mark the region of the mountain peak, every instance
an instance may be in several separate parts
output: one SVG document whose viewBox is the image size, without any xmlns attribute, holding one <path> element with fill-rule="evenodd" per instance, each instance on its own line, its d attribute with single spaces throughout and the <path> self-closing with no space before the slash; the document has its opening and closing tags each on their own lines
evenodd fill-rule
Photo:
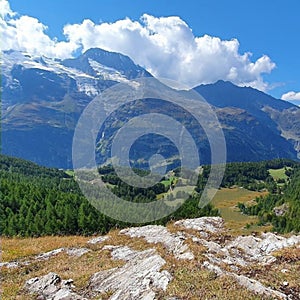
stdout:
<svg viewBox="0 0 300 300">
<path fill-rule="evenodd" d="M 211 104 L 218 107 L 224 107 L 228 106 L 237 107 L 244 109 L 251 113 L 254 110 L 260 109 L 266 106 L 275 107 L 281 110 L 290 108 L 294 106 L 294 105 L 288 102 L 277 99 L 261 91 L 256 89 L 249 86 L 238 86 L 229 81 L 218 80 L 214 83 L 208 84 L 202 84 L 194 89 L 198 92 Z"/>
<path fill-rule="evenodd" d="M 149 77 L 152 75 L 138 65 L 137 65 L 127 56 L 120 53 L 112 52 L 103 49 L 97 48 L 90 48 L 85 52 L 78 57 L 77 58 L 67 59 L 62 62 L 64 66 L 75 68 L 85 72 L 90 75 L 95 76 L 97 75 L 97 71 L 90 63 L 94 61 L 97 64 L 103 66 L 107 68 L 113 69 L 121 74 L 125 75 L 127 79 L 132 79 L 138 77 Z"/>
</svg>

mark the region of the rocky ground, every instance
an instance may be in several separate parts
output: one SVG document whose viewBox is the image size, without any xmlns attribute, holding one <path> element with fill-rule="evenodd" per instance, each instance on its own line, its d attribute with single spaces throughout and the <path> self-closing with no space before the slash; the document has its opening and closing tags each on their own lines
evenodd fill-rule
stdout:
<svg viewBox="0 0 300 300">
<path fill-rule="evenodd" d="M 166 227 L 153 225 L 130 228 L 112 232 L 106 236 L 95 237 L 87 241 L 85 247 L 61 247 L 50 251 L 8 262 L 2 262 L 3 279 L 13 282 L 15 275 L 21 285 L 14 296 L 4 296 L 8 299 L 47 299 L 51 300 L 74 299 L 178 299 L 300 299 L 300 236 L 296 235 L 284 237 L 273 233 L 264 233 L 260 235 L 240 236 L 235 237 L 228 235 L 222 219 L 218 217 L 202 217 L 204 218 L 182 220 L 171 224 Z M 73 279 L 65 277 L 73 274 Z M 8 284 L 3 288 L 9 288 Z"/>
</svg>

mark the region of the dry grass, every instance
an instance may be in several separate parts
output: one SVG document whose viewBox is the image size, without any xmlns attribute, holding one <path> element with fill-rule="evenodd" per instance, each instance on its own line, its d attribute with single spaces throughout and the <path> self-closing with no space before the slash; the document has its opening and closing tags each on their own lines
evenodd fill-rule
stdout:
<svg viewBox="0 0 300 300">
<path fill-rule="evenodd" d="M 9 269 L 3 268 L 2 272 L 3 280 L 2 289 L 3 287 L 3 299 L 35 299 L 34 297 L 26 294 L 24 295 L 22 288 L 27 280 L 33 277 L 40 276 L 47 274 L 50 272 L 54 272 L 58 274 L 64 279 L 72 278 L 77 289 L 79 290 L 85 287 L 88 283 L 90 277 L 95 273 L 99 271 L 112 268 L 123 264 L 123 261 L 115 261 L 111 260 L 109 251 L 99 251 L 95 250 L 88 253 L 80 257 L 72 257 L 64 253 L 58 254 L 57 256 L 53 257 L 46 261 L 34 262 L 28 266 L 24 266 L 16 269 Z M 63 242 L 59 247 L 67 245 Z M 77 237 L 73 237 L 75 244 Z M 51 236 L 47 239 L 51 240 Z M 31 250 L 34 252 L 35 248 Z"/>
<path fill-rule="evenodd" d="M 200 264 L 193 262 L 183 262 L 173 270 L 173 279 L 169 285 L 166 294 L 170 296 L 178 297 L 182 299 L 228 299 L 236 300 L 241 299 L 261 299 L 261 297 L 257 297 L 251 294 L 244 289 L 237 285 L 235 281 L 227 277 L 216 278 L 214 273 L 203 269 Z M 160 299 L 164 299 L 162 294 Z"/>
<path fill-rule="evenodd" d="M 258 218 L 255 216 L 250 216 L 242 214 L 236 206 L 239 202 L 251 205 L 255 203 L 254 199 L 257 197 L 266 195 L 267 192 L 250 191 L 246 189 L 242 188 L 224 188 L 219 190 L 216 195 L 212 201 L 213 205 L 220 210 L 220 214 L 225 221 L 225 225 L 231 235 L 245 235 L 250 234 L 253 232 L 261 232 L 268 231 L 272 228 L 269 226 L 257 226 Z M 248 223 L 250 226 L 246 227 Z"/>
<path fill-rule="evenodd" d="M 63 279 L 67 279 L 72 278 L 77 291 L 82 291 L 88 284 L 90 277 L 97 272 L 123 265 L 124 261 L 114 260 L 111 259 L 110 250 L 101 251 L 102 247 L 107 244 L 112 245 L 126 245 L 135 250 L 142 251 L 153 246 L 148 244 L 144 239 L 134 239 L 130 238 L 125 235 L 119 235 L 119 230 L 114 230 L 110 232 L 110 239 L 98 245 L 87 245 L 87 241 L 92 237 L 71 236 L 61 237 L 56 237 L 52 236 L 48 237 L 21 239 L 15 238 L 11 239 L 7 238 L 2 239 L 3 261 L 9 261 L 17 259 L 21 259 L 32 260 L 32 256 L 38 254 L 62 247 L 88 247 L 92 251 L 80 257 L 72 257 L 63 252 L 46 261 L 34 262 L 28 266 L 11 269 L 3 268 L 2 273 L 2 299 L 17 299 L 19 300 L 36 299 L 35 296 L 26 294 L 23 288 L 26 281 L 31 278 L 44 275 L 50 272 L 55 272 Z M 111 293 L 102 294 L 100 299 L 108 299 Z M 160 253 L 166 252 L 161 245 L 156 245 Z"/>
<path fill-rule="evenodd" d="M 10 261 L 24 257 L 38 254 L 62 247 L 78 247 L 85 246 L 87 241 L 91 238 L 80 236 L 47 236 L 49 237 L 29 238 L 1 238 L 2 246 L 2 261 Z"/>
<path fill-rule="evenodd" d="M 246 268 L 241 271 L 244 275 L 254 278 L 258 280 L 263 284 L 272 288 L 293 296 L 294 297 L 290 299 L 299 299 L 300 289 L 300 248 L 288 248 L 276 252 L 273 254 L 277 259 L 277 261 L 271 265 L 265 266 L 259 265 Z M 286 288 L 283 284 L 283 282 L 288 282 L 288 286 Z"/>
<path fill-rule="evenodd" d="M 121 266 L 126 262 L 112 260 L 110 252 L 101 250 L 104 245 L 126 245 L 135 250 L 145 250 L 153 247 L 165 259 L 166 263 L 162 269 L 168 270 L 173 277 L 166 292 L 159 292 L 158 299 L 165 299 L 169 296 L 175 296 L 181 299 L 218 299 L 247 300 L 262 299 L 262 297 L 254 295 L 238 285 L 233 279 L 226 276 L 217 278 L 214 273 L 206 270 L 201 266 L 205 260 L 206 248 L 199 244 L 193 242 L 188 238 L 186 242 L 196 257 L 193 261 L 177 260 L 172 253 L 168 253 L 162 244 L 149 244 L 142 238 L 131 238 L 125 235 L 120 235 L 118 230 L 114 230 L 109 233 L 110 239 L 100 244 L 90 245 L 85 244 L 90 237 L 71 236 L 67 237 L 48 237 L 32 239 L 2 239 L 2 244 L 5 260 L 21 258 L 31 259 L 33 255 L 62 247 L 88 247 L 91 251 L 81 257 L 70 257 L 64 252 L 46 261 L 34 262 L 30 265 L 14 269 L 3 268 L 2 273 L 3 300 L 14 299 L 23 300 L 37 299 L 32 295 L 27 295 L 23 289 L 25 281 L 33 277 L 41 276 L 51 272 L 55 272 L 64 279 L 72 278 L 78 292 L 82 293 L 88 284 L 90 277 L 97 272 L 115 267 Z M 278 262 L 270 267 L 257 266 L 243 269 L 241 273 L 259 280 L 268 286 L 280 289 L 283 281 L 289 281 L 289 287 L 295 289 L 300 286 L 299 277 L 300 272 L 299 249 L 290 249 L 276 252 Z M 108 292 L 98 296 L 93 299 L 109 299 L 112 293 Z M 170 222 L 167 226 L 171 232 L 176 232 L 180 229 Z M 287 269 L 288 273 L 282 273 L 281 269 Z M 221 238 L 218 236 L 213 236 L 211 240 Z M 194 235 L 198 234 L 194 231 L 187 231 Z"/>
</svg>

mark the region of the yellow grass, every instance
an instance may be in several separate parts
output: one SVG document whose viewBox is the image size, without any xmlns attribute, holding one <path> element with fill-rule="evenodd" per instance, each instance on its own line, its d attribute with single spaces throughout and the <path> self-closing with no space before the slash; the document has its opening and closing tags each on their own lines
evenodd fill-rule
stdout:
<svg viewBox="0 0 300 300">
<path fill-rule="evenodd" d="M 54 236 L 50 237 L 30 238 L 1 238 L 2 246 L 2 261 L 10 261 L 24 257 L 41 253 L 53 250 L 62 247 L 79 247 L 84 246 L 89 239 L 88 237 L 78 236 Z"/>
<path fill-rule="evenodd" d="M 257 226 L 258 218 L 255 216 L 250 216 L 242 214 L 237 207 L 238 202 L 243 203 L 248 205 L 252 205 L 257 202 L 254 201 L 256 197 L 263 196 L 267 194 L 267 192 L 250 191 L 246 189 L 242 188 L 224 188 L 219 190 L 212 201 L 212 204 L 217 208 L 218 208 L 222 217 L 225 221 L 225 224 L 231 234 L 235 235 L 242 234 L 249 234 L 252 232 L 260 232 L 270 230 L 270 226 Z M 244 227 L 248 224 L 251 226 L 248 228 Z"/>
<path fill-rule="evenodd" d="M 87 287 L 90 277 L 97 272 L 115 267 L 121 266 L 126 262 L 112 260 L 109 251 L 102 251 L 103 245 L 126 245 L 136 250 L 145 250 L 154 247 L 167 263 L 162 267 L 169 272 L 173 278 L 168 287 L 166 292 L 159 292 L 157 299 L 165 299 L 169 296 L 179 297 L 181 299 L 211 299 L 246 300 L 263 299 L 259 296 L 256 296 L 238 285 L 233 279 L 226 276 L 218 278 L 213 273 L 206 270 L 201 266 L 205 259 L 206 248 L 200 244 L 194 243 L 190 238 L 186 241 L 195 256 L 195 261 L 175 260 L 173 253 L 168 253 L 162 244 L 148 244 L 143 238 L 131 238 L 125 235 L 120 235 L 118 230 L 114 230 L 109 233 L 110 239 L 98 245 L 89 245 L 85 243 L 92 237 L 71 236 L 67 237 L 51 237 L 23 239 L 2 239 L 2 247 L 5 260 L 20 258 L 32 260 L 32 256 L 47 251 L 62 247 L 88 247 L 91 251 L 81 257 L 70 257 L 64 252 L 46 261 L 34 262 L 30 265 L 14 269 L 2 269 L 2 278 L 3 300 L 13 299 L 26 300 L 37 299 L 32 295 L 27 295 L 23 289 L 25 281 L 33 277 L 41 276 L 51 272 L 55 272 L 64 279 L 72 278 L 78 292 L 83 291 Z M 265 267 L 258 266 L 242 270 L 242 274 L 249 275 L 251 271 L 251 277 L 258 279 L 266 284 L 279 288 L 283 280 L 289 281 L 292 287 L 299 286 L 300 257 L 299 249 L 279 251 L 276 255 L 279 261 L 272 265 L 272 273 Z M 167 226 L 171 232 L 176 232 L 180 229 L 170 222 Z M 111 294 L 110 292 L 103 295 L 98 295 L 95 299 L 108 299 Z M 290 271 L 286 274 L 281 273 L 282 267 Z M 195 231 L 187 231 L 195 235 L 199 234 Z"/>
</svg>

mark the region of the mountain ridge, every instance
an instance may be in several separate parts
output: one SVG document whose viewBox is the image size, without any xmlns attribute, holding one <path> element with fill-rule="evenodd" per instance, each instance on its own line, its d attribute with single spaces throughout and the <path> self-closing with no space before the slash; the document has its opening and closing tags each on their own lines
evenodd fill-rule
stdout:
<svg viewBox="0 0 300 300">
<path fill-rule="evenodd" d="M 4 51 L 2 59 L 3 78 L 1 90 L 2 94 L 2 144 L 3 153 L 31 160 L 40 164 L 53 167 L 72 168 L 71 149 L 74 129 L 81 113 L 92 99 L 106 89 L 118 83 L 128 84 L 136 78 L 153 76 L 148 72 L 136 64 L 128 57 L 118 53 L 113 53 L 97 48 L 93 48 L 76 58 L 63 60 L 32 56 L 28 54 L 15 51 Z M 214 84 L 202 85 L 195 88 L 207 101 L 217 113 L 225 134 L 228 152 L 228 161 L 254 161 L 282 157 L 296 159 L 300 149 L 300 108 L 282 100 L 276 99 L 262 92 L 249 87 L 238 87 L 229 82 L 218 81 Z M 209 149 L 206 145 L 204 151 L 203 157 L 209 157 Z M 128 111 L 128 118 L 132 117 L 132 111 Z M 205 159 L 204 163 L 209 163 L 209 159 Z M 114 131 L 119 127 L 113 127 Z"/>
</svg>

